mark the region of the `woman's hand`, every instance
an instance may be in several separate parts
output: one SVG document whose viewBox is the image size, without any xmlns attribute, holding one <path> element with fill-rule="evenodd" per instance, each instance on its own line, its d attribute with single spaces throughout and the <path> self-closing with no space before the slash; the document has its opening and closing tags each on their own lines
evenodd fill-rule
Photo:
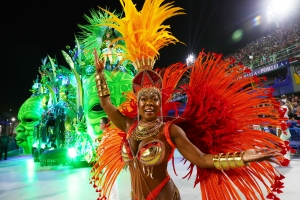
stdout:
<svg viewBox="0 0 300 200">
<path fill-rule="evenodd" d="M 266 160 L 277 164 L 280 165 L 280 163 L 273 157 L 279 156 L 283 156 L 278 149 L 273 150 L 271 149 L 264 148 L 261 148 L 257 149 L 249 149 L 244 152 L 243 159 L 245 163 L 254 162 L 258 162 Z"/>
<path fill-rule="evenodd" d="M 94 63 L 98 74 L 99 73 L 103 73 L 104 67 L 104 62 L 103 60 L 101 61 L 98 56 L 98 54 L 95 48 L 93 53 L 94 55 Z"/>
</svg>

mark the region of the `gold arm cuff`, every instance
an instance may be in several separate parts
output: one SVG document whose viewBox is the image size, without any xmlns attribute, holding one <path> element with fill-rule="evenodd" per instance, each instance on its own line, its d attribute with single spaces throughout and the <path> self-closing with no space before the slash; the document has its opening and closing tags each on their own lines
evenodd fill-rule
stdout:
<svg viewBox="0 0 300 200">
<path fill-rule="evenodd" d="M 103 73 L 96 73 L 95 76 L 96 84 L 98 92 L 99 97 L 101 97 L 105 96 L 110 95 L 109 89 L 104 75 Z"/>
<path fill-rule="evenodd" d="M 241 167 L 245 166 L 245 164 L 243 160 L 242 161 L 242 157 L 244 153 L 245 152 L 235 152 L 233 156 L 234 157 L 234 161 L 237 167 Z"/>
<path fill-rule="evenodd" d="M 100 97 L 106 96 L 111 94 L 110 93 L 109 90 L 104 90 L 102 91 L 98 91 L 99 98 Z"/>
<path fill-rule="evenodd" d="M 213 159 L 214 167 L 215 165 L 216 169 L 220 170 L 224 170 L 223 169 L 219 162 L 219 156 L 218 155 L 214 155 Z"/>
<path fill-rule="evenodd" d="M 234 156 L 233 155 L 235 154 L 227 153 L 227 161 L 231 169 L 233 169 L 237 167 L 234 161 Z"/>
<path fill-rule="evenodd" d="M 105 82 L 105 84 L 99 85 L 97 85 L 97 89 L 100 90 L 108 90 L 108 86 Z"/>
<path fill-rule="evenodd" d="M 245 162 L 243 158 L 245 151 L 243 151 L 241 155 L 241 159 L 245 166 L 250 166 L 250 163 Z"/>
<path fill-rule="evenodd" d="M 227 161 L 227 154 L 225 155 L 222 154 L 224 153 L 220 154 L 219 159 L 220 165 L 221 165 L 223 169 L 227 170 L 230 169 L 230 166 Z"/>
<path fill-rule="evenodd" d="M 104 79 L 105 81 L 105 78 L 104 73 L 96 73 L 95 75 L 95 79 L 98 80 Z"/>
<path fill-rule="evenodd" d="M 96 80 L 96 84 L 97 86 L 100 85 L 107 85 L 107 83 L 105 79 L 101 80 Z"/>
</svg>

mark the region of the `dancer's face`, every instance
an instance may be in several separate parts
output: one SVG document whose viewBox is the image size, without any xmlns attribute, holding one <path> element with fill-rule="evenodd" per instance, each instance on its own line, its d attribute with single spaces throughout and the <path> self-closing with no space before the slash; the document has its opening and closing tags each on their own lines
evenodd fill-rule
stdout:
<svg viewBox="0 0 300 200">
<path fill-rule="evenodd" d="M 104 119 L 101 119 L 100 124 L 100 130 L 104 132 L 106 128 L 106 125 Z"/>
<path fill-rule="evenodd" d="M 157 89 L 149 88 L 145 89 L 143 89 L 139 94 L 138 107 L 139 105 L 139 114 L 140 114 L 143 121 L 152 121 L 156 119 L 160 110 L 161 106 L 161 102 L 160 95 L 157 91 Z"/>
</svg>

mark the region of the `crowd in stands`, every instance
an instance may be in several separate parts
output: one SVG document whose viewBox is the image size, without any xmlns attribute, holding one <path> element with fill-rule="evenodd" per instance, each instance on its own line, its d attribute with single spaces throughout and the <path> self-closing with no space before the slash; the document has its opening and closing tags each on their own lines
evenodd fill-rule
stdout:
<svg viewBox="0 0 300 200">
<path fill-rule="evenodd" d="M 300 50 L 300 20 L 296 21 L 290 22 L 276 29 L 275 32 L 269 34 L 257 40 L 250 43 L 245 47 L 238 50 L 232 54 L 225 57 L 234 57 L 237 62 L 241 63 L 246 66 L 251 68 L 259 66 L 263 66 L 266 64 L 274 63 L 287 58 L 287 56 L 291 54 L 297 50 Z M 293 49 L 287 48 L 294 45 Z"/>
<path fill-rule="evenodd" d="M 284 83 L 286 79 L 286 75 L 278 74 L 277 77 L 274 77 L 274 84 L 277 84 Z"/>
<path fill-rule="evenodd" d="M 286 103 L 287 108 L 288 106 L 288 110 L 289 122 L 297 122 L 297 124 L 300 124 L 300 99 L 298 94 L 292 94 L 290 95 L 283 95 L 281 96 L 281 100 L 284 100 Z"/>
<path fill-rule="evenodd" d="M 295 128 L 300 130 L 300 97 L 299 99 L 300 93 L 294 93 L 296 94 L 284 95 L 277 97 L 277 100 L 280 104 L 281 109 L 285 110 L 284 118 L 286 118 L 287 119 L 286 123 L 288 128 Z M 267 126 L 253 125 L 253 129 L 257 130 L 261 130 L 266 132 L 270 132 L 270 133 L 278 136 L 278 130 L 281 128 L 277 127 Z M 263 115 L 259 117 L 264 117 Z M 259 106 L 264 106 L 262 105 L 261 105 Z"/>
<path fill-rule="evenodd" d="M 300 97 L 299 99 L 300 94 L 296 93 L 295 94 L 285 95 L 283 95 L 277 98 L 277 101 L 282 102 L 284 102 L 284 105 L 286 105 L 288 109 L 288 113 L 287 126 L 289 128 L 300 128 Z M 269 127 L 269 131 L 274 134 L 275 134 L 275 127 Z"/>
</svg>

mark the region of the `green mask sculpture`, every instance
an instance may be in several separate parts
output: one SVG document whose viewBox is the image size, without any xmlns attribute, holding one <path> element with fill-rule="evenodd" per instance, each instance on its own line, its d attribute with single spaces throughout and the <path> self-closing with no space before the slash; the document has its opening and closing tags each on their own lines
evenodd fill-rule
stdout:
<svg viewBox="0 0 300 200">
<path fill-rule="evenodd" d="M 95 139 L 103 133 L 100 129 L 100 122 L 103 117 L 107 117 L 104 111 L 100 105 L 100 101 L 98 95 L 94 75 L 92 75 L 86 82 L 84 88 L 84 112 L 86 117 L 87 125 L 87 131 L 91 138 Z M 132 79 L 133 77 L 126 73 L 120 72 L 115 72 L 105 71 L 105 75 L 109 88 L 111 94 L 110 97 L 112 102 L 114 106 L 119 106 L 125 101 L 125 97 L 122 94 L 131 90 L 132 88 Z"/>
<path fill-rule="evenodd" d="M 28 99 L 24 102 L 19 110 L 18 115 L 18 119 L 20 123 L 16 128 L 17 134 L 16 138 L 17 142 L 17 145 L 23 148 L 25 154 L 29 154 L 32 153 L 33 138 L 34 128 L 39 124 L 42 117 L 42 115 L 45 110 L 46 102 L 48 98 L 48 95 L 40 95 L 36 96 L 33 96 Z"/>
</svg>

